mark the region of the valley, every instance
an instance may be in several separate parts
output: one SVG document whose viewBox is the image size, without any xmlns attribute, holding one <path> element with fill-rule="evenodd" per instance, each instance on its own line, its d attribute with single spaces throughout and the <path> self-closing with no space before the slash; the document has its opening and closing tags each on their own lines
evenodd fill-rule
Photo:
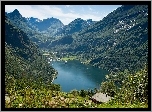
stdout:
<svg viewBox="0 0 152 112">
<path fill-rule="evenodd" d="M 148 29 L 148 23 L 149 25 L 148 16 L 148 5 L 122 5 L 99 21 L 94 21 L 92 18 L 85 20 L 81 18 L 76 18 L 68 24 L 64 25 L 61 20 L 53 17 L 41 20 L 34 17 L 23 17 L 17 9 L 9 13 L 5 12 L 5 82 L 6 86 L 5 91 L 5 95 L 12 100 L 5 103 L 6 108 L 26 108 L 24 107 L 33 108 L 31 107 L 41 108 L 97 108 L 148 108 Z M 94 94 L 102 92 L 111 97 L 113 99 L 106 103 L 96 102 L 90 99 Z"/>
</svg>

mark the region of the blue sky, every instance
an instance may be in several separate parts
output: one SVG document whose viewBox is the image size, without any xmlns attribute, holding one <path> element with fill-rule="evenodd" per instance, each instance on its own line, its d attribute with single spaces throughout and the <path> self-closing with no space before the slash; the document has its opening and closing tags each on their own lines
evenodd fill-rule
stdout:
<svg viewBox="0 0 152 112">
<path fill-rule="evenodd" d="M 16 9 L 18 9 L 22 16 L 25 17 L 33 17 L 38 18 L 42 20 L 44 19 L 53 17 L 61 20 L 64 25 L 66 25 L 73 21 L 73 20 L 77 18 L 81 18 L 85 20 L 90 19 L 94 20 L 92 21 L 97 21 L 102 20 L 102 18 L 106 16 L 108 14 L 116 9 L 122 5 L 5 5 L 5 12 L 11 12 Z"/>
</svg>

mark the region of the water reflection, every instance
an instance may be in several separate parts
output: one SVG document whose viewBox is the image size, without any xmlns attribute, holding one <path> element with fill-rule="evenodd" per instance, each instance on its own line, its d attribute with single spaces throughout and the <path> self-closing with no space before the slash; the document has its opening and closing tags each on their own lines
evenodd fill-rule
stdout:
<svg viewBox="0 0 152 112">
<path fill-rule="evenodd" d="M 83 89 L 87 90 L 88 88 L 90 89 L 99 88 L 99 86 L 104 79 L 105 81 L 105 75 L 109 73 L 108 72 L 104 70 L 87 65 L 85 65 L 79 62 L 80 61 L 73 60 L 75 61 L 68 61 L 65 65 L 65 63 L 60 61 L 54 62 L 52 63 L 54 68 L 58 71 L 58 74 L 57 79 L 54 80 L 54 83 L 60 84 L 62 89 L 62 91 L 68 92 L 74 89 L 80 90 Z"/>
</svg>

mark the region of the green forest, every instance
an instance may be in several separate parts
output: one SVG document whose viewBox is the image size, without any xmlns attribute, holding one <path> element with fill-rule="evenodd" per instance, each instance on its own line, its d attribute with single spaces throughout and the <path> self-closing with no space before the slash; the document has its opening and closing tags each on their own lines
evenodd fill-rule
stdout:
<svg viewBox="0 0 152 112">
<path fill-rule="evenodd" d="M 37 23 L 32 22 L 35 18 L 28 20 L 21 15 L 17 9 L 10 13 L 5 13 L 5 108 L 148 108 L 148 87 L 149 89 L 148 82 L 148 5 L 123 5 L 110 13 L 100 21 L 87 20 L 92 24 L 88 25 L 86 21 L 80 18 L 76 19 L 67 25 L 64 26 L 60 20 L 55 18 L 45 19 L 43 22 Z M 48 62 L 43 51 L 47 50 L 51 57 L 59 58 L 64 61 L 71 60 L 79 60 L 85 64 L 104 69 L 111 73 L 105 76 L 106 80 L 101 82 L 100 89 L 80 90 L 72 90 L 69 92 L 62 92 L 60 84 L 54 84 L 53 81 L 58 75 L 58 71 L 53 68 Z M 94 101 L 91 98 L 94 94 L 101 92 L 106 94 L 111 97 L 111 100 L 105 103 Z M 47 26 L 50 21 L 53 23 Z M 52 52 L 58 52 L 55 54 Z"/>
</svg>

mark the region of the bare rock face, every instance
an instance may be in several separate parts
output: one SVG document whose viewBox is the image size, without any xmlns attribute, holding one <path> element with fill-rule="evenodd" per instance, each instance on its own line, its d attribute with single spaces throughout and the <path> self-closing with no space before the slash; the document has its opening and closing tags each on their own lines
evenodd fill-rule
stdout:
<svg viewBox="0 0 152 112">
<path fill-rule="evenodd" d="M 102 103 L 108 102 L 111 98 L 111 97 L 103 93 L 97 93 L 90 98 L 95 102 L 104 102 Z"/>
</svg>

